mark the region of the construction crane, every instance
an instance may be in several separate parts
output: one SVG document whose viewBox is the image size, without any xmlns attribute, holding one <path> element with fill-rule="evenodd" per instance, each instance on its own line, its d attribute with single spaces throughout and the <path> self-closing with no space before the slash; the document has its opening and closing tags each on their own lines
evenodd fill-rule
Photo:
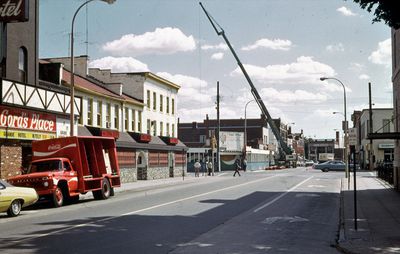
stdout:
<svg viewBox="0 0 400 254">
<path fill-rule="evenodd" d="M 269 113 L 258 92 L 248 74 L 228 39 L 227 38 L 223 29 L 207 11 L 204 7 L 200 1 L 199 3 L 218 36 L 222 36 L 228 46 L 230 50 L 237 62 L 237 63 L 251 88 L 251 92 L 262 113 L 266 116 L 267 123 L 268 123 L 271 129 L 279 144 L 279 152 L 281 160 L 285 160 L 285 155 L 292 155 L 292 150 L 285 142 L 280 134 L 280 130 L 276 125 Z"/>
</svg>

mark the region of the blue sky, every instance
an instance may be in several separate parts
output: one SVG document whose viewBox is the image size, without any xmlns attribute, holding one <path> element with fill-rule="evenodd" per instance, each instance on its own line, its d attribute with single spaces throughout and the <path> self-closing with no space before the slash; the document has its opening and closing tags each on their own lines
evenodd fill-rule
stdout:
<svg viewBox="0 0 400 254">
<path fill-rule="evenodd" d="M 294 131 L 299 132 L 302 128 L 306 136 L 321 138 L 334 138 L 334 129 L 340 129 L 343 115 L 331 113 L 335 111 L 343 112 L 343 88 L 335 81 L 320 82 L 319 77 L 328 76 L 340 79 L 346 85 L 348 106 L 347 113 L 349 119 L 353 111 L 368 108 L 368 82 L 372 83 L 373 104 L 377 107 L 392 107 L 390 28 L 381 23 L 371 24 L 372 15 L 351 1 L 335 0 L 325 1 L 313 0 L 204 0 L 203 5 L 222 27 L 258 90 L 271 115 L 288 123 L 294 122 Z M 75 25 L 75 55 L 89 54 L 91 67 L 110 68 L 116 72 L 150 71 L 181 85 L 178 102 L 178 116 L 181 122 L 203 121 L 206 114 L 215 118 L 216 81 L 220 81 L 221 97 L 221 118 L 244 118 L 245 103 L 253 99 L 248 85 L 222 38 L 216 34 L 200 7 L 198 1 L 186 0 L 117 0 L 112 6 L 98 0 L 91 3 L 79 13 Z M 83 0 L 40 0 L 40 57 L 69 56 L 69 36 L 73 14 Z M 261 114 L 253 101 L 247 108 L 247 117 L 252 118 Z"/>
</svg>

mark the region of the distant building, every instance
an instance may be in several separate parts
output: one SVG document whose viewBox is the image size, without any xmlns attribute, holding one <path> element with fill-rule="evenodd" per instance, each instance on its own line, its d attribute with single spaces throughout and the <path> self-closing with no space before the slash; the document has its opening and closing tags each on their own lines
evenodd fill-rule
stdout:
<svg viewBox="0 0 400 254">
<path fill-rule="evenodd" d="M 334 159 L 335 145 L 335 139 L 310 139 L 308 142 L 308 159 L 315 161 L 325 161 Z"/>
</svg>

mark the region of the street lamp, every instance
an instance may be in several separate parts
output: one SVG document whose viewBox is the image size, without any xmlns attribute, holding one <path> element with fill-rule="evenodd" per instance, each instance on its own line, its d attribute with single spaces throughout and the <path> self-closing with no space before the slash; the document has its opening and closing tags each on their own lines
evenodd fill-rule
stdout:
<svg viewBox="0 0 400 254">
<path fill-rule="evenodd" d="M 245 105 L 245 113 L 244 130 L 244 149 L 243 147 L 244 155 L 244 159 L 246 156 L 247 138 L 247 108 L 248 104 L 257 100 L 262 100 L 260 99 L 255 99 L 248 101 Z"/>
<path fill-rule="evenodd" d="M 332 77 L 321 77 L 320 80 L 323 81 L 330 79 L 334 80 L 338 82 L 342 85 L 344 93 L 344 134 L 345 158 L 345 162 L 346 166 L 345 175 L 346 178 L 349 178 L 348 157 L 347 154 L 347 149 L 348 143 L 347 145 L 348 137 L 347 139 L 348 132 L 347 119 L 347 115 L 346 96 L 346 89 L 344 85 L 339 79 Z M 335 112 L 334 113 L 335 115 Z"/>
<path fill-rule="evenodd" d="M 96 0 L 87 0 L 87 1 L 80 5 L 76 11 L 75 12 L 73 16 L 71 27 L 70 48 L 71 48 L 70 55 L 70 107 L 70 136 L 74 136 L 74 99 L 75 95 L 74 90 L 74 25 L 75 19 L 78 13 L 82 7 L 91 2 Z M 98 0 L 111 4 L 113 3 L 117 0 Z"/>
</svg>

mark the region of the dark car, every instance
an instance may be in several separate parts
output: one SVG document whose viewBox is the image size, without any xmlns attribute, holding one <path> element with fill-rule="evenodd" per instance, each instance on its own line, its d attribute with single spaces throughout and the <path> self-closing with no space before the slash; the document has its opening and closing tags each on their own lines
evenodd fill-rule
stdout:
<svg viewBox="0 0 400 254">
<path fill-rule="evenodd" d="M 321 163 L 315 164 L 313 165 L 313 169 L 318 169 L 324 172 L 333 171 L 345 171 L 345 164 L 343 161 L 335 160 L 331 160 L 333 161 L 328 161 Z"/>
</svg>

